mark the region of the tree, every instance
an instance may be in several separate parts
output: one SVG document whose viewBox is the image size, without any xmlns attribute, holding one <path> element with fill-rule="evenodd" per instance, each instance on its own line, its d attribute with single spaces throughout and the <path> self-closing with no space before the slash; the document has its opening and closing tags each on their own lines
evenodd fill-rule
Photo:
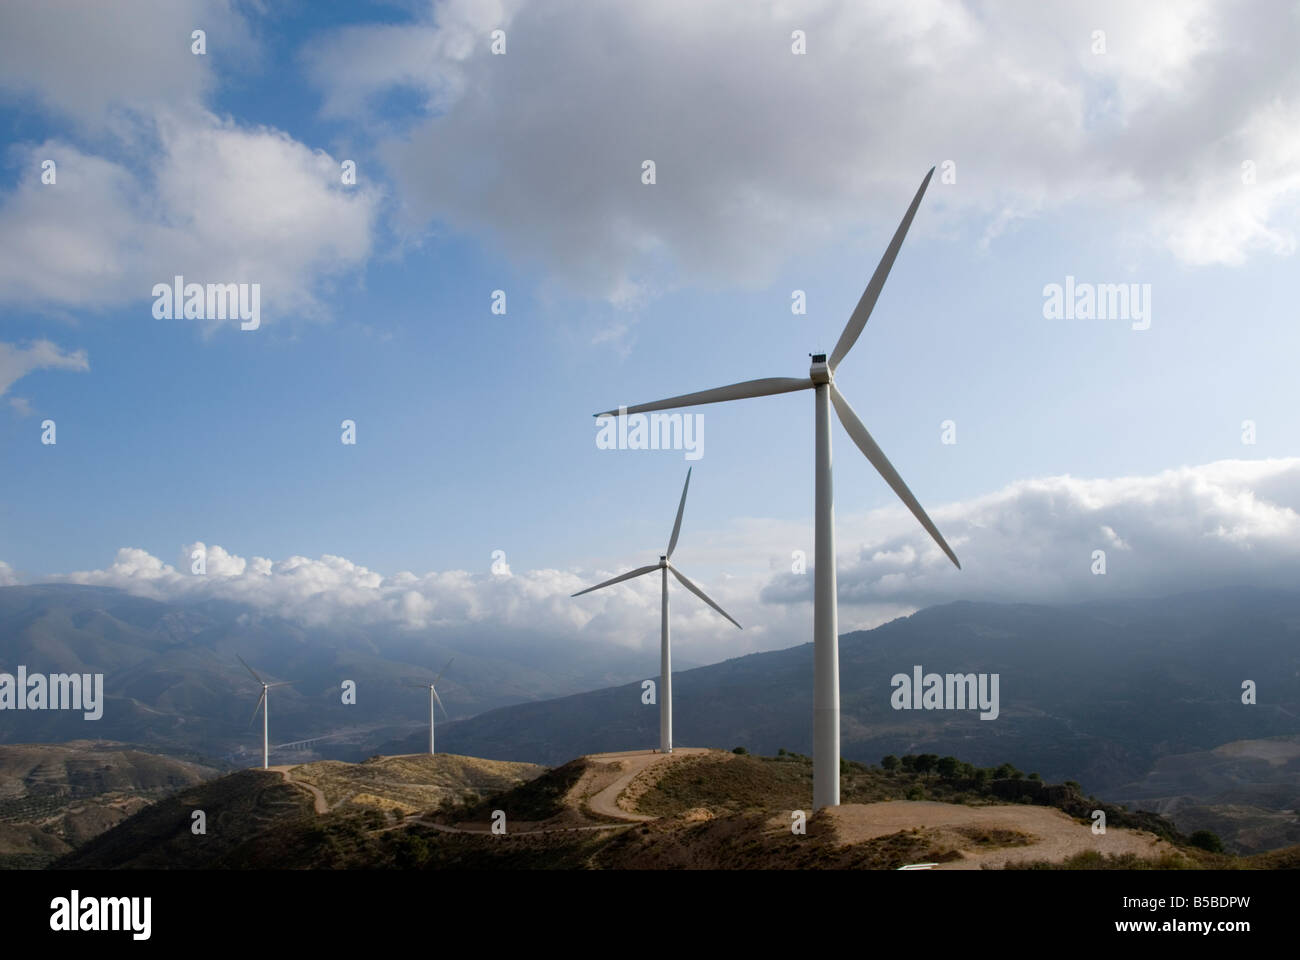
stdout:
<svg viewBox="0 0 1300 960">
<path fill-rule="evenodd" d="M 937 755 L 928 753 L 920 755 L 916 758 L 915 765 L 916 770 L 922 774 L 927 773 L 934 769 L 937 764 L 939 759 Z"/>
<path fill-rule="evenodd" d="M 939 759 L 936 764 L 936 769 L 940 777 L 947 779 L 953 779 L 957 774 L 961 766 L 961 762 L 954 757 L 950 756 L 946 756 Z"/>
<path fill-rule="evenodd" d="M 1190 835 L 1189 841 L 1191 845 L 1210 852 L 1222 853 L 1224 849 L 1220 838 L 1210 830 L 1197 830 Z"/>
<path fill-rule="evenodd" d="M 916 769 L 916 761 L 917 759 L 915 755 L 908 754 L 901 757 L 900 762 L 901 769 L 906 772 L 914 772 Z"/>
<path fill-rule="evenodd" d="M 1028 774 L 1028 779 L 1033 780 L 1041 780 L 1040 775 L 1036 772 L 1032 772 Z"/>
<path fill-rule="evenodd" d="M 1019 771 L 1012 765 L 1008 763 L 1003 763 L 994 770 L 993 775 L 994 779 L 1009 779 L 1014 777 Z"/>
<path fill-rule="evenodd" d="M 747 749 L 742 746 L 737 746 L 739 747 L 734 748 L 732 752 L 737 755 L 744 755 L 748 753 Z"/>
<path fill-rule="evenodd" d="M 882 768 L 888 772 L 892 773 L 898 769 L 900 765 L 899 759 L 895 756 L 891 754 L 882 758 L 881 763 Z"/>
</svg>

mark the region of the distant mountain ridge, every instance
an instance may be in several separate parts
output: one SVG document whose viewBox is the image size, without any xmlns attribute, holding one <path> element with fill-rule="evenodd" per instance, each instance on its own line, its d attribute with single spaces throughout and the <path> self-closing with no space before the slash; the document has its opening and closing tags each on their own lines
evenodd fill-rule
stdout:
<svg viewBox="0 0 1300 960">
<path fill-rule="evenodd" d="M 104 587 L 50 584 L 0 588 L 0 672 L 13 673 L 21 663 L 32 673 L 104 673 L 104 718 L 90 722 L 69 711 L 0 711 L 0 743 L 59 742 L 90 738 L 145 744 L 158 751 L 193 752 L 238 765 L 252 764 L 261 742 L 248 720 L 260 691 L 235 658 L 240 654 L 266 676 L 295 682 L 272 693 L 272 743 L 331 737 L 314 745 L 318 756 L 362 760 L 377 743 L 421 726 L 427 719 L 427 695 L 401 686 L 403 679 L 431 679 L 453 654 L 457 662 L 438 688 L 452 716 L 470 715 L 503 705 L 559 695 L 631 679 L 655 659 L 649 655 L 575 642 L 555 644 L 541 650 L 526 637 L 470 637 L 454 646 L 431 643 L 418 633 L 340 626 L 308 627 L 221 600 L 171 605 Z M 357 684 L 356 705 L 343 705 L 340 686 L 345 679 Z M 311 759 L 295 752 L 288 759 Z"/>
<path fill-rule="evenodd" d="M 888 753 L 954 754 L 980 765 L 1008 761 L 1053 780 L 1077 779 L 1102 790 L 1140 778 L 1162 756 L 1212 748 L 1225 742 L 1290 735 L 1300 728 L 1300 594 L 1241 588 L 1152 600 L 1096 601 L 1070 606 L 960 602 L 933 607 L 869 631 L 845 634 L 840 641 L 843 756 L 872 764 Z M 744 746 L 757 753 L 812 750 L 812 645 L 750 655 L 674 675 L 674 741 L 685 746 Z M 440 742 L 453 752 L 552 765 L 583 753 L 654 746 L 658 707 L 642 704 L 639 682 L 553 700 L 498 709 L 443 728 Z M 980 720 L 976 710 L 893 710 L 890 677 L 920 664 L 925 672 L 1000 674 L 1000 712 L 996 720 Z M 1256 683 L 1258 703 L 1242 704 L 1242 682 Z M 385 745 L 385 752 L 409 748 L 401 743 Z"/>
</svg>

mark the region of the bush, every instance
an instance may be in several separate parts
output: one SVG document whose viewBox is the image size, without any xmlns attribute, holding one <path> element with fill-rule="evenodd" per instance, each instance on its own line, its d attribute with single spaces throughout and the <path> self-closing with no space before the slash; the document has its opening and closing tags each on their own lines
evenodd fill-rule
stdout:
<svg viewBox="0 0 1300 960">
<path fill-rule="evenodd" d="M 738 746 L 733 749 L 733 754 L 740 755 L 747 755 L 748 753 L 747 749 L 742 746 Z"/>
<path fill-rule="evenodd" d="M 881 759 L 881 767 L 885 770 L 891 772 L 897 770 L 900 765 L 899 759 L 893 755 L 887 755 Z"/>
<path fill-rule="evenodd" d="M 1037 781 L 1041 779 L 1040 775 L 1036 772 L 1032 772 L 1028 775 L 1028 779 Z"/>
<path fill-rule="evenodd" d="M 1188 840 L 1191 845 L 1212 853 L 1223 853 L 1224 849 L 1220 838 L 1210 830 L 1197 830 L 1191 834 Z"/>
</svg>

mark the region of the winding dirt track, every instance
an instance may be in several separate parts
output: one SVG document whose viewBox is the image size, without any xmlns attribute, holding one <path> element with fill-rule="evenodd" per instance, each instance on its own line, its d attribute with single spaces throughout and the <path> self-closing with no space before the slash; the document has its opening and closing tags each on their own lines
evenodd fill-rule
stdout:
<svg viewBox="0 0 1300 960">
<path fill-rule="evenodd" d="M 291 775 L 292 766 L 269 766 L 269 770 L 279 773 L 283 778 L 285 782 L 309 791 L 313 795 L 315 813 L 321 815 L 329 813 L 330 808 L 322 791 L 318 788 L 306 782 L 294 780 Z"/>
<path fill-rule="evenodd" d="M 597 791 L 586 796 L 586 806 L 594 814 L 633 823 L 652 820 L 657 818 L 632 812 L 619 805 L 618 800 L 637 778 L 644 774 L 646 782 L 656 780 L 664 773 L 661 768 L 681 757 L 709 753 L 706 748 L 677 748 L 671 755 L 652 751 L 632 751 L 590 755 L 587 759 L 593 764 L 570 793 L 570 800 L 579 799 L 595 787 Z M 605 783 L 611 773 L 617 775 L 611 782 Z"/>
</svg>

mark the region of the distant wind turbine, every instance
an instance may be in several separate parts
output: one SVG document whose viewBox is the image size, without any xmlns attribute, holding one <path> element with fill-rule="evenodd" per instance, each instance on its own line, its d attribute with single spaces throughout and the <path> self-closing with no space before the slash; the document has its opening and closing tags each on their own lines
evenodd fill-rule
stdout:
<svg viewBox="0 0 1300 960">
<path fill-rule="evenodd" d="M 815 681 L 814 692 L 814 808 L 839 805 L 840 741 L 837 611 L 830 426 L 831 405 L 852 440 L 959 570 L 957 557 L 835 385 L 833 372 L 860 336 L 875 305 L 935 168 L 931 168 L 925 177 L 830 356 L 815 354 L 808 377 L 759 379 L 595 414 L 599 417 L 639 413 L 812 389 L 815 397 L 815 503 L 814 642 Z M 636 570 L 619 580 L 640 574 Z"/>
<path fill-rule="evenodd" d="M 291 681 L 269 682 L 264 680 L 237 654 L 238 659 L 258 683 L 262 685 L 262 694 L 250 717 L 250 726 L 259 708 L 263 710 L 263 769 L 269 768 L 268 715 L 269 700 L 268 693 L 270 688 L 291 684 Z"/>
<path fill-rule="evenodd" d="M 670 571 L 684 586 L 739 629 L 741 625 L 669 562 L 678 541 L 691 472 L 689 468 L 666 554 L 660 556 L 658 563 L 639 568 L 572 595 L 576 597 L 613 584 L 632 579 L 657 570 L 661 570 L 661 670 L 659 696 L 661 753 L 672 753 L 672 715 L 671 664 L 669 634 L 668 589 L 667 575 Z"/>
<path fill-rule="evenodd" d="M 431 683 L 413 680 L 406 680 L 403 685 L 422 688 L 428 687 L 429 694 L 430 732 L 429 747 L 430 756 L 435 755 L 435 715 L 434 708 L 436 700 L 437 707 L 442 709 L 445 717 L 450 718 L 436 691 L 436 685 L 454 660 L 453 656 Z"/>
</svg>

